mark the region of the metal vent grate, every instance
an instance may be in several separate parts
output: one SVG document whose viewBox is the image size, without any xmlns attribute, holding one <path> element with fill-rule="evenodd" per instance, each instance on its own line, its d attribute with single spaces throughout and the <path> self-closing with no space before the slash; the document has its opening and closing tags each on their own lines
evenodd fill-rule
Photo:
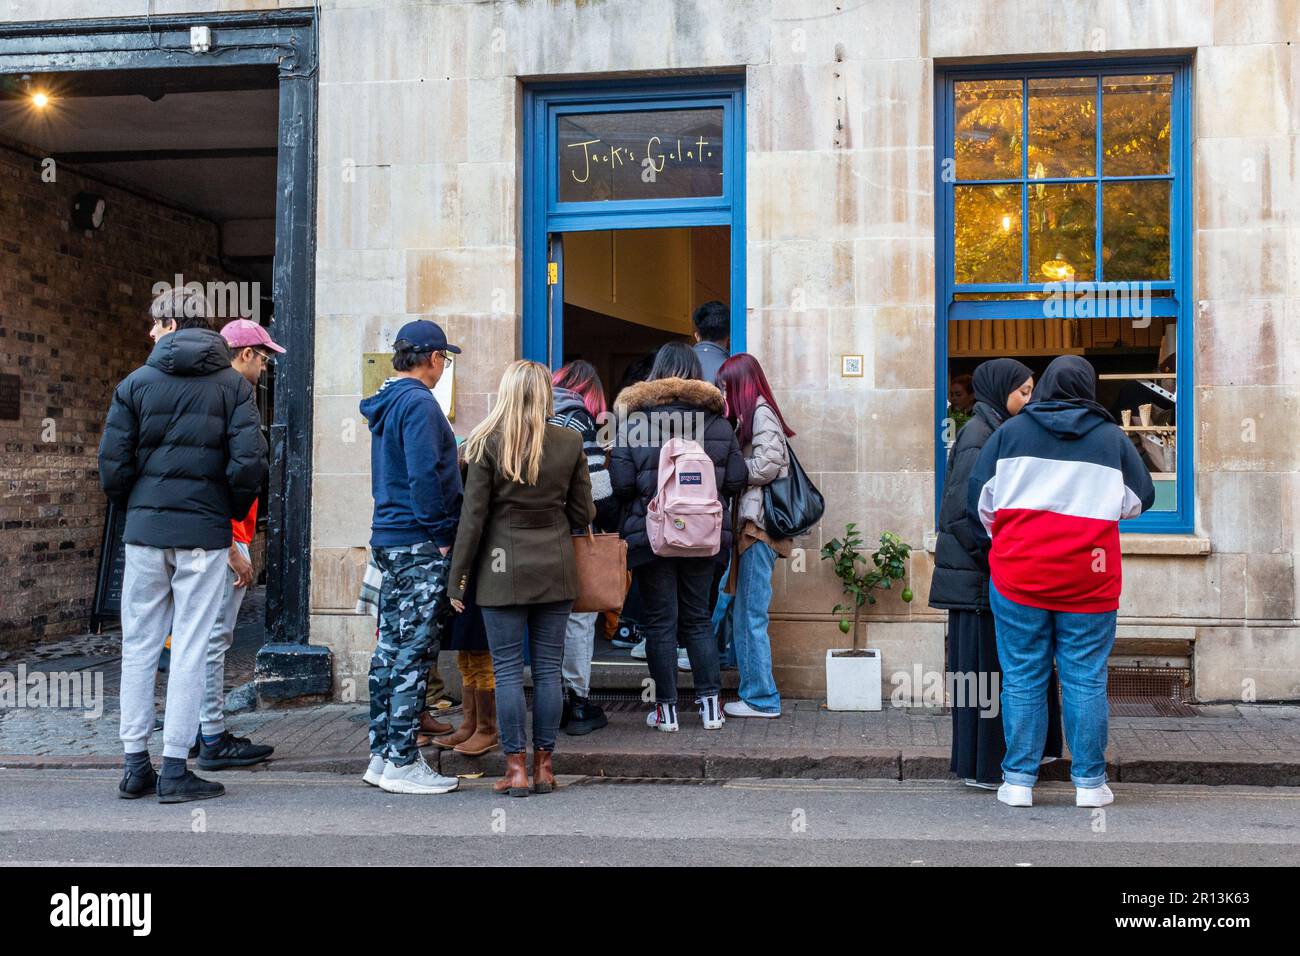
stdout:
<svg viewBox="0 0 1300 956">
<path fill-rule="evenodd" d="M 1112 716 L 1195 717 L 1198 713 L 1191 705 L 1191 672 L 1189 667 L 1151 667 L 1138 665 L 1112 666 L 1108 669 L 1108 698 Z"/>
</svg>

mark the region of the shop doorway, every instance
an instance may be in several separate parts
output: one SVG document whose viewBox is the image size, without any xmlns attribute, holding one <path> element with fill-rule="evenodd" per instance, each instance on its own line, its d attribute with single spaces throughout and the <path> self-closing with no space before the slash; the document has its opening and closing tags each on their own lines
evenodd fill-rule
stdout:
<svg viewBox="0 0 1300 956">
<path fill-rule="evenodd" d="M 726 302 L 730 295 L 730 251 L 728 227 L 705 226 L 656 229 L 597 230 L 553 235 L 551 257 L 562 265 L 557 271 L 560 365 L 582 358 L 594 365 L 604 386 L 609 406 L 620 389 L 641 375 L 649 360 L 664 343 L 676 340 L 693 342 L 692 312 L 701 304 L 714 300 Z"/>
</svg>

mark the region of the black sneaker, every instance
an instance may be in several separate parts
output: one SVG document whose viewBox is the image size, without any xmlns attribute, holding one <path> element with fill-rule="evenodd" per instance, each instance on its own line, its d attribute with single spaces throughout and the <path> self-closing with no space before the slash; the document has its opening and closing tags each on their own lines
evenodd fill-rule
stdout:
<svg viewBox="0 0 1300 956">
<path fill-rule="evenodd" d="M 623 648 L 632 648 L 638 645 L 643 637 L 637 623 L 624 619 L 620 619 L 619 624 L 611 639 L 611 643 L 614 647 Z"/>
<path fill-rule="evenodd" d="M 119 785 L 119 797 L 125 799 L 137 799 L 141 797 L 155 794 L 159 777 L 151 764 L 146 766 L 142 772 L 133 772 L 129 768 L 125 770 L 123 778 Z"/>
<path fill-rule="evenodd" d="M 585 698 L 573 696 L 570 711 L 570 717 L 565 732 L 569 735 L 577 736 L 584 735 L 603 728 L 608 725 L 608 719 L 602 708 Z"/>
<path fill-rule="evenodd" d="M 566 728 L 571 720 L 573 696 L 566 688 L 563 694 L 562 710 L 559 725 L 561 729 Z"/>
<path fill-rule="evenodd" d="M 225 793 L 224 785 L 220 783 L 201 779 L 188 769 L 183 776 L 174 778 L 158 777 L 157 782 L 158 803 L 179 803 L 213 798 L 221 796 Z"/>
<path fill-rule="evenodd" d="M 227 730 L 215 744 L 209 745 L 203 742 L 200 747 L 197 762 L 199 768 L 205 770 L 219 770 L 231 767 L 249 766 L 263 761 L 273 753 L 274 748 L 270 746 L 253 744 L 248 738 L 236 737 Z"/>
<path fill-rule="evenodd" d="M 196 736 L 194 744 L 191 747 L 188 753 L 188 759 L 193 760 L 199 756 L 202 742 L 201 730 Z"/>
</svg>

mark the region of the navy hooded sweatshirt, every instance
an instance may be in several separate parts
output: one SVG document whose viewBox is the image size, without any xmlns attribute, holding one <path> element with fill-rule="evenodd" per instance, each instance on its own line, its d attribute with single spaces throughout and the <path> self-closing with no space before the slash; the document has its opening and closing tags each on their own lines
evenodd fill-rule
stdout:
<svg viewBox="0 0 1300 956">
<path fill-rule="evenodd" d="M 974 527 L 992 538 L 989 563 L 993 584 L 1001 595 L 1021 605 L 1057 611 L 1091 613 L 1117 610 L 1122 583 L 1118 521 L 1138 516 L 1154 504 L 1154 484 L 1131 441 L 1107 415 L 1090 406 L 1070 401 L 1034 398 L 1020 414 L 997 429 L 984 446 L 968 482 L 968 509 L 978 520 Z"/>
<path fill-rule="evenodd" d="M 464 491 L 457 462 L 455 435 L 430 389 L 415 378 L 393 378 L 386 381 L 377 393 L 359 403 L 361 414 L 367 419 L 371 435 L 371 471 L 374 506 L 371 547 L 392 547 L 432 541 L 440 547 L 453 545 Z"/>
</svg>

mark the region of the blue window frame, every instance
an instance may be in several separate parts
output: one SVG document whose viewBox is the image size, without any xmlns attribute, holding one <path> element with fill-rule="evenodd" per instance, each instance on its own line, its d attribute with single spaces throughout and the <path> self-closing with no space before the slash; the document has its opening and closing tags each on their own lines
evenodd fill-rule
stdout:
<svg viewBox="0 0 1300 956">
<path fill-rule="evenodd" d="M 1162 487 L 1155 510 L 1120 524 L 1123 532 L 1192 533 L 1194 526 L 1194 462 L 1191 246 L 1190 66 L 1184 58 L 1149 58 L 1059 63 L 962 67 L 938 72 L 936 85 L 935 140 L 940 150 L 936 168 L 936 515 L 941 498 L 949 438 L 947 397 L 953 336 L 965 342 L 974 329 L 963 322 L 1044 319 L 1046 300 L 1086 301 L 1087 320 L 1132 320 L 1136 315 L 1177 324 L 1169 337 L 1175 342 L 1176 432 L 1186 438 L 1177 444 L 1174 480 Z M 1119 106 L 1136 85 L 1168 97 L 1168 125 L 1159 135 L 1132 139 L 1148 164 L 1134 163 L 1104 140 L 1109 104 Z M 1047 124 L 1031 124 L 1031 108 L 1042 108 L 1048 89 L 1081 97 L 1072 116 L 1092 114 L 1092 130 L 1071 140 L 1058 113 Z M 1151 234 L 1167 227 L 1167 254 L 1138 264 L 1123 252 L 1129 233 Z M 1014 122 L 984 126 L 969 121 L 971 102 L 982 96 L 1001 100 L 991 108 Z M 1156 197 L 1156 215 L 1132 225 L 1133 212 L 1122 200 L 1139 192 Z M 1041 356 L 1068 350 L 1090 357 L 1114 354 L 1077 348 L 1002 347 L 1001 354 Z M 982 190 L 1003 204 L 1000 218 L 975 201 Z M 965 237 L 976 236 L 958 251 L 958 223 L 964 215 Z M 1140 285 L 1144 291 L 1139 312 L 1128 292 Z M 1051 137 L 1064 140 L 1064 147 L 1054 155 Z M 1031 141 L 1036 143 L 1039 159 L 1030 166 Z M 1104 208 L 1109 189 L 1115 203 Z M 1167 195 L 1167 218 L 1159 197 Z"/>
<path fill-rule="evenodd" d="M 540 84 L 527 87 L 524 94 L 523 270 L 523 357 L 553 365 L 563 360 L 562 322 L 551 328 L 547 269 L 550 234 L 591 230 L 724 226 L 730 227 L 730 296 L 732 353 L 745 349 L 745 165 L 743 76 L 713 76 L 635 81 L 574 84 Z M 558 126 L 561 117 L 609 113 L 721 109 L 723 138 L 722 188 L 717 195 L 653 199 L 615 199 L 603 201 L 561 201 L 559 194 Z"/>
</svg>

